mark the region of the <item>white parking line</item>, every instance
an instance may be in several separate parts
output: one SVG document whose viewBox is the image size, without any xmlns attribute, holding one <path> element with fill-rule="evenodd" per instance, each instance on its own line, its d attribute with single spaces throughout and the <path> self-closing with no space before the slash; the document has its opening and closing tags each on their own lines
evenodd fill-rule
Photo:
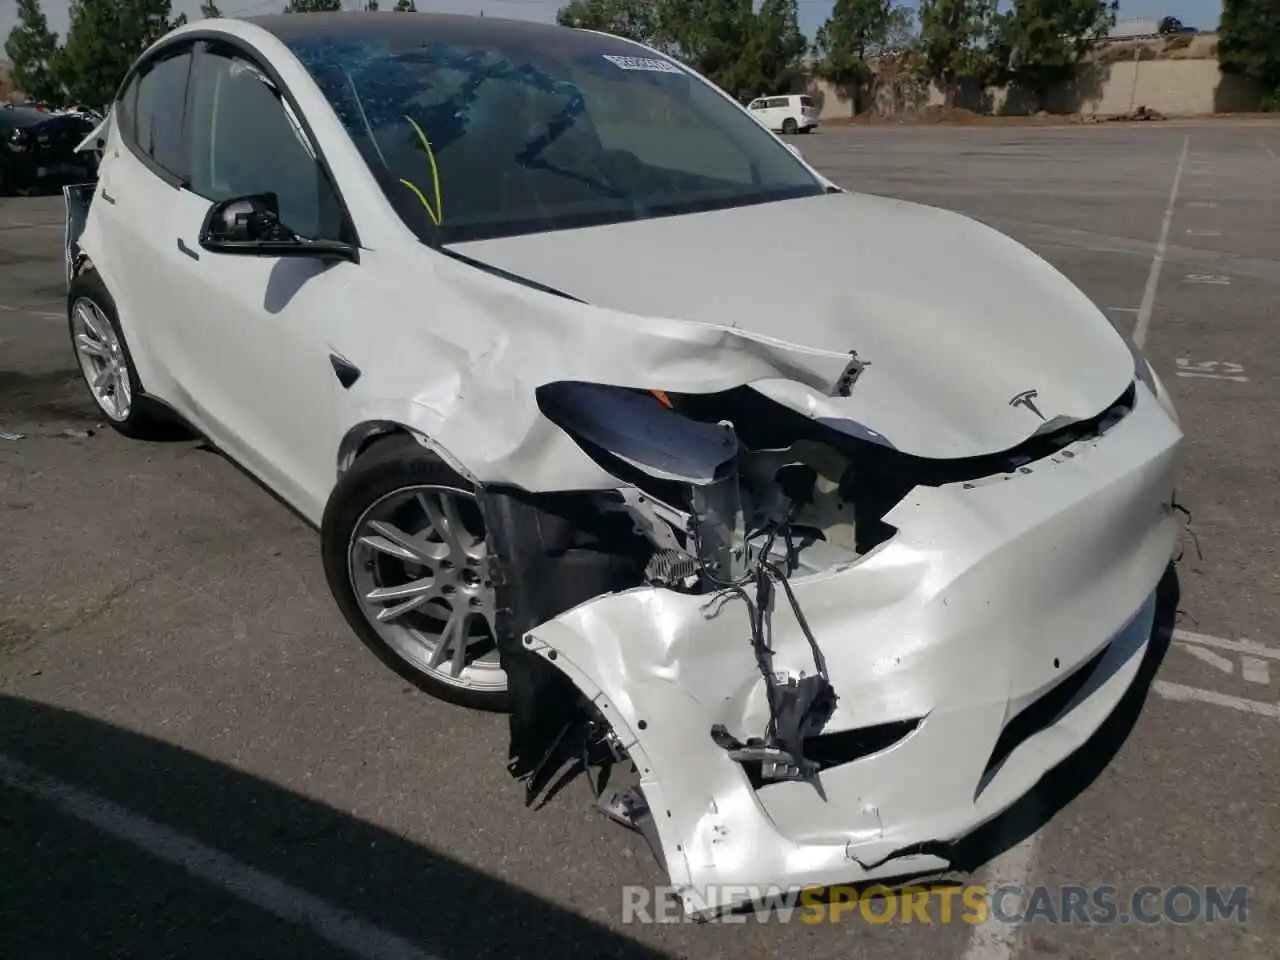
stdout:
<svg viewBox="0 0 1280 960">
<path fill-rule="evenodd" d="M 24 229 L 53 228 L 61 228 L 66 225 L 62 222 L 18 222 L 20 223 L 0 224 L 0 232 L 11 230 Z"/>
<path fill-rule="evenodd" d="M 1160 274 L 1167 253 L 1168 243 L 1168 236 L 1184 168 L 1187 160 L 1190 138 L 1189 134 L 1184 137 L 1184 141 L 1161 227 L 1161 231 L 1149 273 L 1133 334 L 1133 341 L 1139 348 L 1144 346 L 1148 331 Z"/>
<path fill-rule="evenodd" d="M 1280 156 L 1268 145 L 1263 142 L 1260 137 L 1257 139 L 1258 145 L 1270 155 L 1273 160 L 1280 160 Z"/>
<path fill-rule="evenodd" d="M 1231 674 L 1234 668 L 1233 662 L 1228 658 L 1196 645 L 1184 645 L 1185 651 L 1223 673 Z"/>
<path fill-rule="evenodd" d="M 1228 667 L 1224 672 L 1231 672 L 1233 665 L 1230 661 L 1202 648 L 1206 647 L 1241 654 L 1242 678 L 1247 682 L 1264 686 L 1270 684 L 1269 660 L 1280 661 L 1280 649 L 1247 640 L 1236 641 L 1182 630 L 1173 630 L 1172 639 L 1189 652 L 1221 669 L 1221 665 L 1213 661 L 1220 660 Z M 1153 690 L 1166 699 L 1178 702 L 1198 702 L 1227 707 L 1240 712 L 1280 719 L 1280 703 L 1239 697 L 1197 687 L 1157 680 L 1153 684 Z"/>
<path fill-rule="evenodd" d="M 1248 682 L 1263 685 L 1270 685 L 1270 679 L 1269 664 L 1264 660 L 1247 656 L 1241 658 L 1242 676 Z"/>
<path fill-rule="evenodd" d="M 1255 657 L 1280 661 L 1280 648 L 1275 648 L 1250 640 L 1232 640 L 1178 629 L 1173 631 L 1172 639 L 1184 643 L 1191 643 Z"/>
<path fill-rule="evenodd" d="M 974 925 L 962 960 L 1011 960 L 1018 952 L 1021 926 L 1001 921 L 993 911 L 989 911 L 985 922 Z M 990 862 L 983 881 L 990 891 L 1001 887 L 1025 890 L 1031 878 L 1039 835 L 1037 831 Z M 1017 916 L 1026 905 L 1022 903 L 1010 903 L 1006 896 L 1006 904 L 1000 905 L 1004 916 Z"/>
<path fill-rule="evenodd" d="M 1280 704 L 1246 699 L 1208 690 L 1165 681 L 1155 681 L 1153 687 L 1157 693 L 1169 700 L 1184 702 L 1201 702 L 1230 708 L 1242 712 L 1273 718 L 1280 719 Z"/>
<path fill-rule="evenodd" d="M 0 755 L 0 782 L 43 800 L 70 816 L 169 863 L 178 865 L 194 876 L 278 918 L 303 926 L 329 943 L 360 958 L 371 960 L 435 960 L 439 958 L 388 932 L 368 924 L 351 913 L 262 872 L 182 834 L 99 797 L 41 773 L 16 760 Z"/>
<path fill-rule="evenodd" d="M 46 318 L 65 319 L 65 314 L 60 312 L 41 311 L 12 305 L 0 304 L 0 312 L 23 313 L 33 316 Z"/>
<path fill-rule="evenodd" d="M 1161 268 L 1167 254 L 1168 237 L 1184 168 L 1187 162 L 1190 138 L 1188 134 L 1184 140 L 1163 220 L 1159 238 L 1138 314 L 1133 337 L 1139 347 L 1143 346 L 1148 330 Z M 1017 955 L 1020 942 L 1021 926 L 1003 922 L 991 912 L 984 923 L 973 926 L 962 960 L 1011 960 Z M 1024 890 L 1030 884 L 1041 832 L 1037 831 L 991 861 L 984 872 L 984 881 L 989 889 L 1010 885 Z M 1114 310 L 1127 312 L 1126 308 L 1109 308 Z"/>
</svg>

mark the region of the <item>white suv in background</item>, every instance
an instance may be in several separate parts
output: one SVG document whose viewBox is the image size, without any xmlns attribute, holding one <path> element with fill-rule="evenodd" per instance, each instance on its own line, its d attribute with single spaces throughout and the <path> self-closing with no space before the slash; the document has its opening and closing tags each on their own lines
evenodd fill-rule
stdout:
<svg viewBox="0 0 1280 960">
<path fill-rule="evenodd" d="M 769 129 L 787 134 L 809 133 L 819 125 L 819 111 L 810 95 L 791 95 L 757 98 L 748 104 L 748 108 L 757 119 Z"/>
</svg>

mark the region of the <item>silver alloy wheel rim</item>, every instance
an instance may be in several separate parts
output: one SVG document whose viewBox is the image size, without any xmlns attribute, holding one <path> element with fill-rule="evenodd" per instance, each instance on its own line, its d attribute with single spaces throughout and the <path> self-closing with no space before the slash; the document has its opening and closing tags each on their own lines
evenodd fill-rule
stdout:
<svg viewBox="0 0 1280 960">
<path fill-rule="evenodd" d="M 132 403 L 132 393 L 127 364 L 122 347 L 113 326 L 98 305 L 86 298 L 78 298 L 72 305 L 71 316 L 74 345 L 83 375 L 95 401 L 106 416 L 117 423 L 128 419 Z"/>
<path fill-rule="evenodd" d="M 348 551 L 349 578 L 368 623 L 396 653 L 416 670 L 452 686 L 480 692 L 503 693 L 507 685 L 496 648 L 495 600 L 483 523 L 475 496 L 465 490 L 439 485 L 422 485 L 398 489 L 373 503 L 358 520 Z"/>
</svg>

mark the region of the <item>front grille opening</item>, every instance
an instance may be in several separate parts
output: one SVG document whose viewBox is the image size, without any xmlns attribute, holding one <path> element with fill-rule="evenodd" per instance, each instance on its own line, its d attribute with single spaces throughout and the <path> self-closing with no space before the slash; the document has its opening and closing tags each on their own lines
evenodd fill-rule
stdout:
<svg viewBox="0 0 1280 960">
<path fill-rule="evenodd" d="M 817 763 L 820 772 L 855 762 L 881 752 L 905 739 L 918 728 L 924 718 L 914 718 L 850 730 L 842 731 L 805 738 L 803 742 L 804 757 Z M 757 761 L 741 764 L 753 788 L 758 790 L 767 784 L 779 782 L 762 777 L 762 764 Z"/>
<path fill-rule="evenodd" d="M 804 750 L 806 758 L 814 760 L 824 770 L 853 762 L 882 751 L 904 739 L 918 727 L 922 718 L 916 718 L 810 737 L 804 741 Z"/>
<path fill-rule="evenodd" d="M 1003 763 L 1017 748 L 1034 735 L 1049 727 L 1095 673 L 1110 647 L 1110 643 L 1092 658 L 1015 716 L 1005 727 L 998 739 L 975 792 L 975 798 L 980 795 L 999 770 Z"/>
</svg>

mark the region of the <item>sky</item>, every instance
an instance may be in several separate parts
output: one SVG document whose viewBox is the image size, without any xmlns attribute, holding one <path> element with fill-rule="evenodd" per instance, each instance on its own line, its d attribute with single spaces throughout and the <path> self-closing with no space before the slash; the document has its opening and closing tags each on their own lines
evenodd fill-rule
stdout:
<svg viewBox="0 0 1280 960">
<path fill-rule="evenodd" d="M 417 7 L 421 12 L 475 13 L 521 19 L 553 21 L 557 10 L 568 0 L 417 0 Z M 1120 18 L 1175 16 L 1187 26 L 1210 29 L 1217 27 L 1222 0 L 1120 0 Z M 798 0 L 801 29 L 811 38 L 830 13 L 833 0 Z M 280 12 L 285 0 L 219 0 L 224 14 L 251 15 Z M 67 28 L 70 0 L 42 0 L 42 5 L 51 29 L 63 37 Z M 16 18 L 16 0 L 0 0 L 0 48 L 14 26 Z M 199 19 L 200 0 L 172 0 L 174 16 L 183 11 L 192 19 Z M 384 0 L 383 7 L 391 7 L 395 0 Z M 914 0 L 904 0 L 908 6 L 914 6 Z"/>
</svg>

